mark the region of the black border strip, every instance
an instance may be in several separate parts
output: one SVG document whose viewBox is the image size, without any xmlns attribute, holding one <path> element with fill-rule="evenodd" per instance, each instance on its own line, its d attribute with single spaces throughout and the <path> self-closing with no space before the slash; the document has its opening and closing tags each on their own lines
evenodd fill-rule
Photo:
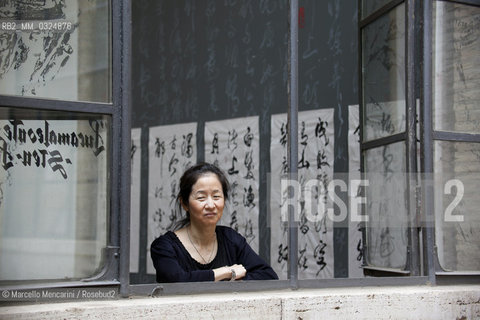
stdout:
<svg viewBox="0 0 480 320">
<path fill-rule="evenodd" d="M 15 96 L 0 95 L 1 107 L 8 107 L 19 108 L 34 109 L 52 111 L 60 111 L 75 112 L 99 114 L 107 114 L 112 115 L 115 111 L 112 104 L 88 102 L 84 102 L 63 100 L 54 100 Z"/>
<path fill-rule="evenodd" d="M 449 2 L 461 4 L 476 6 L 480 7 L 480 0 L 437 0 L 435 1 Z"/>
<path fill-rule="evenodd" d="M 360 15 L 359 16 L 360 20 L 359 25 L 359 29 L 361 30 L 362 29 L 369 24 L 372 23 L 383 16 L 390 11 L 394 9 L 399 5 L 403 3 L 406 0 L 394 0 L 389 2 L 369 15 L 363 19 L 362 20 Z M 359 6 L 359 12 L 361 12 L 361 2 L 363 1 L 360 1 Z"/>
<path fill-rule="evenodd" d="M 433 139 L 436 140 L 445 141 L 466 142 L 480 142 L 480 134 L 458 133 L 454 132 L 434 131 L 433 132 Z"/>
<path fill-rule="evenodd" d="M 404 132 L 385 137 L 380 138 L 362 143 L 361 146 L 361 151 L 366 151 L 366 150 L 394 143 L 396 142 L 405 141 L 408 135 Z"/>
</svg>

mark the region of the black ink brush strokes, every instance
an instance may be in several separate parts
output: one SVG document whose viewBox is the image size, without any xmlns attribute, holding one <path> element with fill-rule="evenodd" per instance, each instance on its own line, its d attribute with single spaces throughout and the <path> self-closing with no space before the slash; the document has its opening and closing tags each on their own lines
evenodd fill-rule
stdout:
<svg viewBox="0 0 480 320">
<path fill-rule="evenodd" d="M 78 23 L 72 25 L 72 29 L 51 31 L 45 30 L 33 30 L 17 32 L 3 32 L 0 36 L 0 79 L 4 78 L 10 73 L 23 68 L 22 73 L 27 75 L 28 83 L 22 84 L 21 95 L 36 95 L 36 89 L 41 86 L 45 86 L 50 81 L 56 78 L 61 71 L 67 64 L 74 52 L 74 48 L 72 44 L 71 35 L 78 27 Z M 41 21 L 66 19 L 67 3 L 63 0 L 2 0 L 0 4 L 0 18 L 18 21 Z"/>
</svg>

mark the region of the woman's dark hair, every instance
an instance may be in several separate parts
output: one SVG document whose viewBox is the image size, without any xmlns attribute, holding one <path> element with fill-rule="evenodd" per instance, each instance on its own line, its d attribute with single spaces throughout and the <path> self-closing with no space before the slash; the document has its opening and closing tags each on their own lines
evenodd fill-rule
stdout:
<svg viewBox="0 0 480 320">
<path fill-rule="evenodd" d="M 222 186 L 223 195 L 225 200 L 228 200 L 228 196 L 230 187 L 229 183 L 223 171 L 216 166 L 212 164 L 205 162 L 201 162 L 189 168 L 185 171 L 180 179 L 179 192 L 177 196 L 177 203 L 179 212 L 182 212 L 182 202 L 186 205 L 188 204 L 193 185 L 197 182 L 200 177 L 207 174 L 215 174 L 220 182 Z M 186 212 L 186 216 L 181 220 L 175 224 L 174 230 L 179 229 L 190 223 L 190 216 L 189 212 Z"/>
</svg>

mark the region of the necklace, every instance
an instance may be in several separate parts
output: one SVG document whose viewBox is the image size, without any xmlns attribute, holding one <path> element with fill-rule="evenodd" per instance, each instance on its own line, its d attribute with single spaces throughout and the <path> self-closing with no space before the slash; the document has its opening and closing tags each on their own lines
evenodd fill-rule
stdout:
<svg viewBox="0 0 480 320">
<path fill-rule="evenodd" d="M 214 248 L 216 241 L 216 234 L 215 232 L 215 237 L 210 254 L 207 260 L 202 256 L 197 248 L 193 242 L 190 236 L 189 229 L 189 227 L 186 228 L 187 232 L 187 235 L 189 239 L 190 243 L 191 243 L 195 250 L 202 259 L 206 265 L 208 263 L 207 261 L 211 261 L 212 253 L 213 255 Z"/>
</svg>

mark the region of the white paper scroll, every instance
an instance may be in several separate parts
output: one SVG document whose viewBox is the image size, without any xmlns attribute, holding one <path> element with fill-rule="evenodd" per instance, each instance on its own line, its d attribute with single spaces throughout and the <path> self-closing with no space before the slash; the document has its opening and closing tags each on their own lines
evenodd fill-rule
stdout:
<svg viewBox="0 0 480 320">
<path fill-rule="evenodd" d="M 130 213 L 130 273 L 139 273 L 139 250 L 140 218 L 140 198 L 141 164 L 141 128 L 133 128 L 131 131 L 131 197 L 130 206 L 131 204 Z"/>
<path fill-rule="evenodd" d="M 356 179 L 360 179 L 360 140 L 359 117 L 359 109 L 358 105 L 349 106 L 348 152 L 349 160 L 349 181 Z M 363 273 L 362 264 L 363 257 L 362 253 L 363 245 L 362 234 L 360 229 L 360 222 L 352 221 L 351 216 L 349 216 L 349 243 L 348 250 L 349 272 L 349 277 L 352 278 L 364 277 Z M 349 200 L 357 194 L 355 189 L 351 191 L 355 194 L 349 194 Z"/>
<path fill-rule="evenodd" d="M 182 216 L 176 205 L 176 199 L 179 189 L 179 179 L 185 170 L 197 162 L 196 145 L 196 139 L 197 123 L 189 123 L 187 124 L 182 124 L 163 126 L 151 127 L 149 131 L 149 171 L 148 214 L 147 273 L 154 274 L 155 270 L 150 258 L 150 245 L 153 240 L 167 231 L 172 229 L 176 223 L 181 220 Z"/>
<path fill-rule="evenodd" d="M 259 140 L 258 117 L 233 119 L 205 123 L 205 160 L 215 164 L 221 168 L 227 176 L 231 186 L 231 193 L 222 217 L 221 224 L 232 227 L 245 237 L 252 248 L 257 252 L 259 247 L 258 234 L 259 200 Z"/>
<path fill-rule="evenodd" d="M 327 186 L 333 178 L 334 154 L 334 143 L 333 108 L 312 111 L 300 112 L 298 116 L 298 147 L 299 157 L 298 170 L 299 176 L 297 180 L 301 186 L 301 190 L 294 190 L 302 194 L 307 183 L 313 183 L 317 189 L 316 199 L 327 199 Z M 288 171 L 287 162 L 287 119 L 286 114 L 272 115 L 271 122 L 271 145 L 270 156 L 271 160 L 270 199 L 271 253 L 271 264 L 281 279 L 286 279 L 287 275 L 288 242 L 287 235 L 286 220 L 281 218 L 281 209 L 286 203 L 282 202 L 281 191 L 281 176 L 285 178 Z M 333 254 L 333 221 L 323 212 L 312 210 L 310 220 L 305 211 L 305 201 L 300 197 L 301 209 L 297 217 L 299 221 L 298 244 L 298 270 L 300 279 L 327 278 L 333 278 L 334 265 Z"/>
</svg>

